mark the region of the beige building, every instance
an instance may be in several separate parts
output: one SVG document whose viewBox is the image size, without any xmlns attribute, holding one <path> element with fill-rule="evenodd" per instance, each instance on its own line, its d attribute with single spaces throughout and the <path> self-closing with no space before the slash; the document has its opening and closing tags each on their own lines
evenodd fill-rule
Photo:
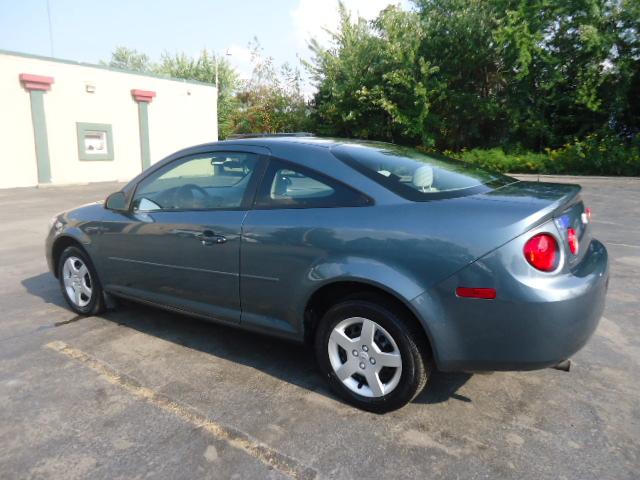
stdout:
<svg viewBox="0 0 640 480">
<path fill-rule="evenodd" d="M 201 83 L 127 72 L 100 66 L 9 52 L 0 52 L 0 188 L 25 187 L 43 184 L 69 184 L 130 179 L 147 166 L 184 147 L 217 140 L 217 96 L 215 87 Z"/>
</svg>

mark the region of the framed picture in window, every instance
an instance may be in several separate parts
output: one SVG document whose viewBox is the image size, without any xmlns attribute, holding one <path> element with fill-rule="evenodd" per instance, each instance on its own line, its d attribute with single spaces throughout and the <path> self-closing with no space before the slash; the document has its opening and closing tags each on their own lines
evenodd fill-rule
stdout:
<svg viewBox="0 0 640 480">
<path fill-rule="evenodd" d="M 84 123 L 76 123 L 77 129 L 77 133 L 79 160 L 83 161 L 102 160 L 114 160 L 113 144 L 112 129 L 110 124 Z"/>
</svg>

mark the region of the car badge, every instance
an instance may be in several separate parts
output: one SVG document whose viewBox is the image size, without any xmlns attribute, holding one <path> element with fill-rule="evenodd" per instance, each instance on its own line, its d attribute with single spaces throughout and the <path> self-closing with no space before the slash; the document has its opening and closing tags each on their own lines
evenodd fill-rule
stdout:
<svg viewBox="0 0 640 480">
<path fill-rule="evenodd" d="M 570 217 L 567 213 L 558 218 L 557 221 L 558 226 L 562 229 L 567 229 L 570 225 L 571 224 Z"/>
</svg>

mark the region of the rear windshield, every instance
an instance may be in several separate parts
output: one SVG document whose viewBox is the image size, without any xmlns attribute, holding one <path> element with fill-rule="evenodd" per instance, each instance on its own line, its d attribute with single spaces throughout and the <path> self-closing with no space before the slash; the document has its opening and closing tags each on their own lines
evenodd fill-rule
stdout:
<svg viewBox="0 0 640 480">
<path fill-rule="evenodd" d="M 511 178 L 498 173 L 489 172 L 471 165 L 434 154 L 426 154 L 410 148 L 374 142 L 363 142 L 356 144 L 345 144 L 335 147 L 332 151 L 335 156 L 357 170 L 394 192 L 410 200 L 421 201 L 483 193 L 515 181 Z"/>
</svg>

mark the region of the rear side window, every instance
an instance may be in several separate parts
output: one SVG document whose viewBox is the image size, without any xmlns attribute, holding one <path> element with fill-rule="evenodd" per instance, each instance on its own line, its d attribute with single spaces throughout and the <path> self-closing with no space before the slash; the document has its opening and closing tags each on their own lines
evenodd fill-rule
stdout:
<svg viewBox="0 0 640 480">
<path fill-rule="evenodd" d="M 417 201 L 427 201 L 433 199 L 454 197 L 486 192 L 503 185 L 514 182 L 514 180 L 498 173 L 489 172 L 473 166 L 437 155 L 425 154 L 414 149 L 388 144 L 372 142 L 363 142 L 356 144 L 346 144 L 335 147 L 331 152 L 338 158 L 365 175 L 406 199 Z"/>
<path fill-rule="evenodd" d="M 322 208 L 367 206 L 371 203 L 368 197 L 332 179 L 316 172 L 285 162 L 277 160 L 272 160 L 265 174 L 258 193 L 255 204 L 259 208 Z"/>
</svg>

